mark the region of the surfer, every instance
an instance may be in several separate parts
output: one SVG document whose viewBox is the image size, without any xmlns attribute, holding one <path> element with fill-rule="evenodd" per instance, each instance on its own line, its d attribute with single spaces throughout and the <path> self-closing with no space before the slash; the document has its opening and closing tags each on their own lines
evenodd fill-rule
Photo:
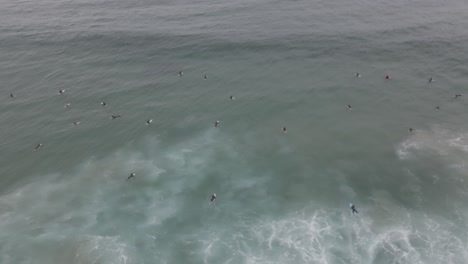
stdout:
<svg viewBox="0 0 468 264">
<path fill-rule="evenodd" d="M 234 100 L 236 98 L 231 95 L 229 98 L 230 100 Z"/>
<path fill-rule="evenodd" d="M 15 96 L 11 93 L 10 92 L 10 97 L 13 98 Z"/>
<path fill-rule="evenodd" d="M 210 199 L 210 203 L 214 202 L 216 199 L 217 197 L 215 192 L 211 197 Z"/>
<path fill-rule="evenodd" d="M 408 132 L 409 131 L 411 133 L 415 130 L 413 128 L 409 128 Z"/>
<path fill-rule="evenodd" d="M 182 77 L 183 73 L 182 71 L 179 71 L 179 76 Z"/>
<path fill-rule="evenodd" d="M 40 143 L 36 146 L 35 150 L 37 150 L 41 148 L 42 144 Z"/>
<path fill-rule="evenodd" d="M 351 110 L 352 108 L 352 107 L 349 103 L 348 105 L 348 109 Z"/>
<path fill-rule="evenodd" d="M 207 75 L 205 73 L 204 77 L 205 81 L 207 79 Z"/>
<path fill-rule="evenodd" d="M 437 106 L 434 108 L 438 111 L 441 109 L 439 108 L 441 107 Z"/>
<path fill-rule="evenodd" d="M 428 79 L 428 83 L 429 83 L 433 82 L 433 78 L 431 76 L 429 80 Z"/>
<path fill-rule="evenodd" d="M 454 97 L 455 99 L 462 96 L 461 94 L 456 94 Z"/>
<path fill-rule="evenodd" d="M 80 123 L 80 121 L 75 121 L 73 122 L 74 126 L 78 126 Z"/>
<path fill-rule="evenodd" d="M 64 106 L 64 108 L 66 108 L 70 106 L 72 104 L 70 103 L 65 103 Z"/>
<path fill-rule="evenodd" d="M 61 95 L 65 92 L 65 89 L 60 89 L 58 94 Z"/>
<path fill-rule="evenodd" d="M 120 115 L 112 115 L 110 118 L 113 120 L 117 118 L 120 118 L 122 116 Z"/>
<path fill-rule="evenodd" d="M 287 128 L 285 127 L 282 128 L 283 133 L 286 133 L 287 132 Z"/>
<path fill-rule="evenodd" d="M 387 80 L 389 80 L 391 78 L 390 75 L 391 74 L 387 74 L 385 78 Z"/>
<path fill-rule="evenodd" d="M 148 119 L 146 122 L 146 126 L 147 125 L 151 124 L 153 120 L 152 119 Z"/>
<path fill-rule="evenodd" d="M 358 73 L 356 73 L 355 77 L 360 78 L 362 76 Z"/>
<path fill-rule="evenodd" d="M 215 127 L 217 127 L 219 125 L 220 121 L 218 120 L 216 120 L 214 126 Z"/>
<path fill-rule="evenodd" d="M 108 106 L 107 105 L 103 100 L 100 104 L 104 107 Z"/>
<path fill-rule="evenodd" d="M 353 203 L 350 207 L 350 209 L 351 209 L 353 214 L 358 214 L 358 212 L 355 208 L 355 206 Z"/>
<path fill-rule="evenodd" d="M 135 177 L 136 175 L 137 174 L 132 172 L 128 177 L 127 180 L 128 180 Z"/>
</svg>

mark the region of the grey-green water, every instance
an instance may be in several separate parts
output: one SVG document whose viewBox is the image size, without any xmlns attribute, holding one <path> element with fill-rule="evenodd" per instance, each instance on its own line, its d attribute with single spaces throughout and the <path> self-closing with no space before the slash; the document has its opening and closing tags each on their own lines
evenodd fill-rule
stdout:
<svg viewBox="0 0 468 264">
<path fill-rule="evenodd" d="M 273 263 L 467 263 L 468 255 L 468 135 L 466 86 L 468 82 L 468 6 L 465 1 L 401 0 L 226 1 L 188 0 L 165 1 L 129 0 L 24 1 L 0 0 L 0 155 L 0 263 L 159 263 L 254 264 Z M 360 217 L 353 217 L 347 203 L 355 202 Z M 217 202 L 208 204 L 210 194 L 217 193 Z M 137 178 L 125 181 L 130 172 L 137 172 Z M 108 117 L 119 113 L 123 118 L 112 120 Z M 32 151 L 38 143 L 44 144 L 38 151 Z M 148 126 L 144 123 L 149 118 L 155 120 Z M 385 74 L 391 74 L 392 80 L 384 80 Z M 214 129 L 216 119 L 222 122 Z"/>
</svg>

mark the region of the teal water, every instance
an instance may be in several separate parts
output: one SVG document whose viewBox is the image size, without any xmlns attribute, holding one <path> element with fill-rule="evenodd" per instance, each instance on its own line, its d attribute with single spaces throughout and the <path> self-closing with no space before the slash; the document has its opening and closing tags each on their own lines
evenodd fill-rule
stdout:
<svg viewBox="0 0 468 264">
<path fill-rule="evenodd" d="M 468 73 L 468 6 L 465 1 L 406 0 L 306 1 L 223 1 L 189 0 L 163 1 L 136 0 L 18 1 L 1 0 L 0 5 L 0 147 L 0 263 L 120 263 L 293 264 L 310 263 L 468 263 L 468 126 L 466 122 Z M 360 217 L 352 216 L 348 203 L 354 202 Z M 219 197 L 213 205 L 208 202 L 212 192 Z M 124 181 L 131 172 L 137 173 L 135 179 Z M 123 117 L 111 121 L 108 116 L 119 114 Z M 44 144 L 38 151 L 32 151 L 38 143 Z M 145 125 L 146 119 L 154 119 L 150 126 Z M 385 74 L 391 74 L 392 80 L 384 80 Z M 212 127 L 217 119 L 220 127 Z"/>
</svg>

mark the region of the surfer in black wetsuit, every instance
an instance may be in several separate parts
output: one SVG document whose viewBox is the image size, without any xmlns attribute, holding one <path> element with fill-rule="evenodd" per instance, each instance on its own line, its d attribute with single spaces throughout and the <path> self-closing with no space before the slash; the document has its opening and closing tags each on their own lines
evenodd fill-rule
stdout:
<svg viewBox="0 0 468 264">
<path fill-rule="evenodd" d="M 438 111 L 441 109 L 439 108 L 441 107 L 437 106 L 434 108 Z"/>
<path fill-rule="evenodd" d="M 454 97 L 455 99 L 462 96 L 461 94 L 456 94 Z"/>
<path fill-rule="evenodd" d="M 109 118 L 114 119 L 116 119 L 121 117 L 121 115 L 113 115 Z"/>
<path fill-rule="evenodd" d="M 413 128 L 409 128 L 408 132 L 409 131 L 411 133 L 412 133 L 414 129 Z"/>
<path fill-rule="evenodd" d="M 211 203 L 215 201 L 217 197 L 216 198 L 216 193 L 215 193 L 211 196 L 210 201 Z"/>
<path fill-rule="evenodd" d="M 429 83 L 433 82 L 433 78 L 432 77 L 428 80 L 428 84 Z"/>
<path fill-rule="evenodd" d="M 137 174 L 132 172 L 128 177 L 127 180 L 128 180 L 136 176 L 136 175 Z"/>
<path fill-rule="evenodd" d="M 214 127 L 218 127 L 218 126 L 220 122 L 221 121 L 217 120 L 214 125 Z"/>
<path fill-rule="evenodd" d="M 348 105 L 348 109 L 351 110 L 352 108 L 352 107 L 349 103 Z"/>
<path fill-rule="evenodd" d="M 358 212 L 355 208 L 354 204 L 349 208 L 351 209 L 353 214 L 355 213 L 358 214 Z"/>
<path fill-rule="evenodd" d="M 234 100 L 235 99 L 234 96 L 231 95 L 229 98 L 230 100 Z"/>
<path fill-rule="evenodd" d="M 358 78 L 362 76 L 358 73 L 356 73 L 355 77 L 359 77 Z"/>
<path fill-rule="evenodd" d="M 287 132 L 287 128 L 285 127 L 282 128 L 283 133 L 286 133 Z"/>
<path fill-rule="evenodd" d="M 10 92 L 10 97 L 13 98 L 15 96 L 11 93 Z"/>
</svg>

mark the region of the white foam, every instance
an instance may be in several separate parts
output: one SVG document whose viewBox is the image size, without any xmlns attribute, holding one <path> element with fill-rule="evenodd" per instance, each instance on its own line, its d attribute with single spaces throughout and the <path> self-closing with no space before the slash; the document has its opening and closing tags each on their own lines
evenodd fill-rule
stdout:
<svg viewBox="0 0 468 264">
<path fill-rule="evenodd" d="M 74 263 L 104 263 L 127 264 L 134 263 L 130 257 L 129 258 L 128 246 L 126 243 L 122 242 L 119 236 L 87 236 L 81 242 L 80 240 L 79 246 L 76 251 Z"/>
<path fill-rule="evenodd" d="M 347 211 L 319 211 L 309 212 L 303 211 L 277 218 L 266 218 L 244 221 L 235 227 L 236 232 L 229 228 L 218 229 L 214 228 L 197 233 L 194 237 L 206 237 L 206 240 L 194 240 L 189 242 L 199 246 L 200 260 L 207 264 L 224 263 L 273 263 L 296 264 L 317 263 L 321 264 L 342 263 L 396 263 L 405 264 L 454 263 L 462 264 L 468 254 L 468 238 L 465 234 L 462 238 L 451 231 L 452 226 L 442 219 L 430 219 L 426 216 L 414 212 L 410 214 L 403 209 L 394 206 L 391 213 L 397 213 L 394 220 L 389 221 L 387 217 L 376 222 L 364 215 L 358 218 L 354 217 Z M 221 256 L 228 257 L 220 261 Z"/>
</svg>

